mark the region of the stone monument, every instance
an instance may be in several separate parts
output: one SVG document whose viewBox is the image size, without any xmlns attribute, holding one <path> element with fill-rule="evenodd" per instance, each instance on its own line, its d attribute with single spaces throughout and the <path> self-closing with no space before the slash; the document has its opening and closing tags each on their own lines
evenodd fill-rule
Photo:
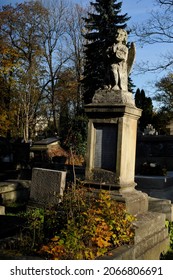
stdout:
<svg viewBox="0 0 173 280">
<path fill-rule="evenodd" d="M 128 90 L 128 78 L 135 56 L 135 45 L 132 43 L 129 50 L 126 45 L 127 41 L 127 32 L 122 29 L 118 29 L 114 44 L 107 49 L 107 69 L 105 75 L 105 82 L 104 86 L 96 91 L 91 103 L 85 106 L 85 110 L 89 120 L 88 127 L 87 157 L 85 174 L 86 186 L 92 187 L 96 193 L 100 188 L 109 190 L 114 200 L 124 202 L 126 206 L 127 212 L 136 215 L 137 219 L 134 224 L 135 228 L 135 237 L 132 256 L 128 256 L 129 259 L 159 259 L 161 252 L 167 251 L 169 246 L 169 241 L 168 232 L 165 226 L 165 214 L 153 212 L 159 212 L 158 208 L 152 212 L 148 212 L 149 199 L 147 194 L 135 189 L 136 184 L 134 180 L 135 176 L 136 143 L 137 133 L 137 122 L 141 115 L 141 110 L 136 107 L 132 95 Z"/>
<path fill-rule="evenodd" d="M 131 92 L 128 91 L 128 77 L 135 58 L 135 43 L 131 44 L 130 48 L 126 47 L 127 41 L 127 32 L 122 29 L 118 29 L 114 44 L 107 49 L 107 69 L 105 75 L 105 82 L 104 86 L 96 91 L 94 95 L 91 103 L 85 106 L 86 113 L 89 119 L 88 130 L 88 136 L 87 159 L 85 176 L 87 184 L 94 185 L 100 187 L 107 187 L 118 200 L 125 201 L 128 211 L 134 214 L 146 211 L 148 210 L 148 202 L 147 195 L 141 192 L 135 190 L 135 183 L 134 179 L 135 173 L 136 142 L 137 128 L 137 122 L 141 114 L 141 110 L 136 107 Z"/>
</svg>

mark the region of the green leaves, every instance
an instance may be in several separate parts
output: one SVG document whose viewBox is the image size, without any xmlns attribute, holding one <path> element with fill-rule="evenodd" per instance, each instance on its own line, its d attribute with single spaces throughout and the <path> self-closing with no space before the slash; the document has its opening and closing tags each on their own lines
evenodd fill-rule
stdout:
<svg viewBox="0 0 173 280">
<path fill-rule="evenodd" d="M 107 191 L 100 191 L 97 198 L 92 190 L 87 190 L 84 188 L 79 187 L 68 190 L 64 197 L 64 199 L 61 207 L 64 209 L 67 219 L 66 224 L 57 236 L 49 241 L 47 245 L 41 248 L 40 253 L 48 258 L 55 259 L 94 259 L 105 254 L 110 252 L 110 250 L 119 246 L 133 242 L 134 233 L 132 223 L 134 217 L 126 213 L 125 206 L 111 199 L 110 193 Z"/>
</svg>

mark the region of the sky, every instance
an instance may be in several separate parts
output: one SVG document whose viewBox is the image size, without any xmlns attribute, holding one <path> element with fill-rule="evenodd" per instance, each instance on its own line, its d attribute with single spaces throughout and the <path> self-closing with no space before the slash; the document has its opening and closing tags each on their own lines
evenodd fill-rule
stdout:
<svg viewBox="0 0 173 280">
<path fill-rule="evenodd" d="M 160 56 L 163 52 L 163 48 L 169 48 L 169 46 L 164 46 L 162 47 L 156 44 L 152 45 L 146 45 L 142 47 L 137 43 L 137 38 L 130 38 L 129 36 L 129 41 L 135 42 L 136 46 L 136 56 L 135 63 L 132 70 L 131 75 L 133 82 L 136 86 L 136 88 L 144 89 L 147 96 L 153 97 L 155 90 L 155 84 L 158 80 L 164 76 L 164 73 L 151 73 L 140 74 L 137 71 L 137 65 L 146 61 L 156 62 L 160 60 Z M 153 5 L 155 0 L 148 0 L 150 1 L 142 0 L 120 0 L 122 3 L 122 14 L 126 13 L 132 18 L 128 22 L 128 27 L 135 23 L 140 23 L 144 22 L 148 18 L 150 13 L 152 9 L 157 8 Z M 8 4 L 12 4 L 24 2 L 24 0 L 0 0 L 0 6 Z M 90 3 L 90 0 L 71 0 L 72 2 L 76 2 L 83 5 L 86 5 Z"/>
</svg>

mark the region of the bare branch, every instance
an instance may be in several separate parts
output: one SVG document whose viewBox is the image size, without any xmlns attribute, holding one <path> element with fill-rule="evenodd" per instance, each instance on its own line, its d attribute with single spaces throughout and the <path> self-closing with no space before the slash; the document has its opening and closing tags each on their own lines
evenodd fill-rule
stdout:
<svg viewBox="0 0 173 280">
<path fill-rule="evenodd" d="M 137 37 L 139 42 L 142 46 L 146 44 L 155 44 L 169 45 L 173 44 L 173 0 L 155 0 L 157 5 L 155 10 L 150 13 L 150 18 L 144 22 L 140 25 L 138 24 L 133 26 L 132 31 Z M 166 54 L 159 54 L 159 45 L 158 46 L 157 50 L 159 57 L 159 62 L 154 65 L 148 62 L 142 62 L 136 67 L 140 73 L 144 73 L 148 71 L 154 72 L 159 71 L 168 70 L 172 68 L 173 64 L 173 54 L 167 52 L 169 51 L 165 49 Z"/>
</svg>

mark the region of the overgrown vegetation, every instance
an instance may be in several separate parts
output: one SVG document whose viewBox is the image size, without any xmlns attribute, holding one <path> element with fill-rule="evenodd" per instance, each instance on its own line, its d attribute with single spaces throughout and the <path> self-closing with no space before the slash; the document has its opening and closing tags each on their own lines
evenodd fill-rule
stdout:
<svg viewBox="0 0 173 280">
<path fill-rule="evenodd" d="M 166 221 L 166 225 L 168 228 L 169 235 L 170 241 L 170 245 L 169 249 L 166 254 L 161 255 L 161 259 L 164 260 L 173 260 L 173 221 Z"/>
<path fill-rule="evenodd" d="M 26 218 L 26 222 L 15 245 L 15 249 L 22 252 L 23 254 L 38 255 L 46 259 L 83 259 L 87 260 L 96 258 L 102 256 L 107 253 L 110 254 L 111 250 L 116 248 L 124 244 L 132 244 L 134 235 L 133 223 L 134 217 L 126 212 L 125 206 L 123 203 L 119 203 L 112 199 L 109 191 L 105 191 L 101 190 L 97 193 L 94 192 L 81 186 L 77 187 L 72 186 L 68 188 L 63 197 L 63 200 L 60 204 L 48 209 L 40 209 L 30 210 L 21 215 Z"/>
<path fill-rule="evenodd" d="M 88 193 L 86 189 L 82 188 L 77 189 L 73 188 L 68 190 L 64 197 L 61 207 L 61 211 L 58 209 L 62 216 L 58 223 L 61 227 L 62 223 L 66 225 L 59 232 L 57 227 L 57 234 L 45 245 L 41 248 L 40 253 L 47 258 L 54 259 L 95 259 L 95 258 L 103 255 L 112 249 L 124 244 L 128 244 L 132 242 L 134 234 L 132 226 L 133 217 L 131 215 L 127 214 L 123 204 L 118 203 L 112 200 L 109 193 L 106 191 L 100 191 L 97 198 L 92 191 Z"/>
</svg>

